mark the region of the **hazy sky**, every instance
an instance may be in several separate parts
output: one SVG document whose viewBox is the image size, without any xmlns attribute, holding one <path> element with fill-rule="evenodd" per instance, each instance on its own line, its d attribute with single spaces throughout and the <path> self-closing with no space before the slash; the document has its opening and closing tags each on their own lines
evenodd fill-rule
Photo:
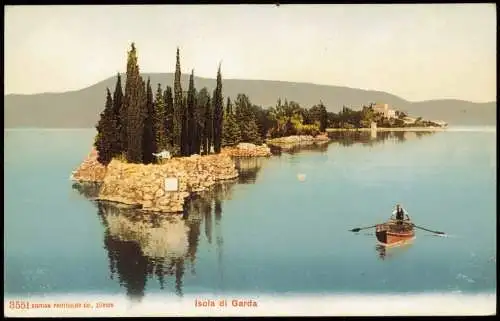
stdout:
<svg viewBox="0 0 500 321">
<path fill-rule="evenodd" d="M 390 5 L 273 5 L 148 6 L 5 6 L 5 93 L 57 92 L 84 88 L 126 69 L 126 54 L 133 40 L 136 44 L 141 72 L 174 72 L 176 46 L 180 47 L 182 73 L 188 73 L 193 67 L 197 76 L 215 78 L 218 63 L 222 60 L 222 78 L 264 79 L 314 83 L 386 91 L 412 101 L 443 98 L 451 98 L 475 101 L 496 101 L 496 9 L 494 4 L 412 4 Z"/>
</svg>

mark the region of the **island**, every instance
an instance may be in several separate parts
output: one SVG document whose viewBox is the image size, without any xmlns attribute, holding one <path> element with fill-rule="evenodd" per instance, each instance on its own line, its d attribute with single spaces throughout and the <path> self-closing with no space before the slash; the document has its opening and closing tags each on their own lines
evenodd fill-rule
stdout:
<svg viewBox="0 0 500 321">
<path fill-rule="evenodd" d="M 144 81 L 139 71 L 136 46 L 132 43 L 128 56 L 126 77 L 124 89 L 119 74 L 113 94 L 107 87 L 105 107 L 96 126 L 97 134 L 90 152 L 87 157 L 71 175 L 71 179 L 77 184 L 95 186 L 94 200 L 125 204 L 145 211 L 162 212 L 183 212 L 185 201 L 195 194 L 202 192 L 219 182 L 236 179 L 239 175 L 233 159 L 239 157 L 270 157 L 271 150 L 263 141 L 248 99 L 243 95 L 238 95 L 235 112 L 229 97 L 224 111 L 222 92 L 222 80 L 220 66 L 217 72 L 217 85 L 211 96 L 205 87 L 198 92 L 194 85 L 194 72 L 191 72 L 188 90 L 183 92 L 180 81 L 181 76 L 179 50 L 177 50 L 175 79 L 172 89 L 169 85 L 164 91 L 159 84 L 155 96 L 149 79 Z"/>
<path fill-rule="evenodd" d="M 194 70 L 190 73 L 188 89 L 182 90 L 181 80 L 180 53 L 177 47 L 174 84 L 163 89 L 159 83 L 154 95 L 150 79 L 143 79 L 139 69 L 137 51 L 134 42 L 128 52 L 125 85 L 123 86 L 118 72 L 114 92 L 107 88 L 104 108 L 96 125 L 97 132 L 90 153 L 70 177 L 77 184 L 93 184 L 96 191 L 95 200 L 126 204 L 146 211 L 163 212 L 182 212 L 186 199 L 210 188 L 218 182 L 236 179 L 239 175 L 235 163 L 235 158 L 268 157 L 272 155 L 271 148 L 276 147 L 286 151 L 302 145 L 324 145 L 330 141 L 328 132 L 334 130 L 353 130 L 384 128 L 444 128 L 447 124 L 414 119 L 402 112 L 388 108 L 387 104 L 371 104 L 358 111 L 345 107 L 338 113 L 328 112 L 322 101 L 308 109 L 293 101 L 278 99 L 276 106 L 265 108 L 252 104 L 248 96 L 242 93 L 238 94 L 233 102 L 229 96 L 224 103 L 220 63 L 217 72 L 216 85 L 212 93 L 205 87 L 198 91 L 194 83 Z"/>
</svg>

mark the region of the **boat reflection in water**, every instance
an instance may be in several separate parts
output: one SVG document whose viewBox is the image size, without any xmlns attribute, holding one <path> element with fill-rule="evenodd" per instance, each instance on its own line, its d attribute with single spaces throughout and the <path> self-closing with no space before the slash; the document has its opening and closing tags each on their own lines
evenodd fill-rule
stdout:
<svg viewBox="0 0 500 321">
<path fill-rule="evenodd" d="M 219 287 L 223 287 L 223 272 L 222 268 L 223 244 L 221 229 L 222 210 L 224 201 L 231 199 L 232 188 L 238 183 L 253 183 L 260 169 L 261 162 L 241 160 L 239 164 L 240 177 L 234 180 L 221 182 L 213 186 L 208 190 L 191 197 L 185 202 L 183 213 L 158 213 L 143 211 L 134 206 L 122 205 L 113 202 L 95 201 L 98 217 L 104 227 L 104 248 L 108 254 L 110 279 L 115 280 L 124 288 L 128 297 L 135 301 L 141 301 L 148 287 L 154 287 L 151 282 L 155 279 L 160 289 L 173 292 L 179 296 L 183 296 L 183 279 L 186 274 L 196 275 L 196 261 L 198 246 L 203 237 L 209 246 L 215 247 L 219 269 Z M 100 185 L 93 183 L 75 183 L 72 188 L 87 198 L 92 199 L 98 196 Z"/>
<path fill-rule="evenodd" d="M 377 252 L 379 258 L 382 260 L 390 259 L 391 258 L 396 257 L 407 251 L 408 249 L 412 247 L 413 243 L 413 239 L 401 245 L 389 247 L 379 244 L 376 245 L 375 248 Z"/>
</svg>

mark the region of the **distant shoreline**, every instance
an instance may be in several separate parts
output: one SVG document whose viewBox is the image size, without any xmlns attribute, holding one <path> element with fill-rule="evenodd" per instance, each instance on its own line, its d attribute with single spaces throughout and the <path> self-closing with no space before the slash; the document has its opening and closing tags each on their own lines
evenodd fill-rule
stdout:
<svg viewBox="0 0 500 321">
<path fill-rule="evenodd" d="M 406 131 L 410 132 L 415 131 L 489 131 L 496 131 L 496 125 L 450 125 L 445 128 L 418 127 L 388 128 L 384 128 L 378 127 L 376 131 Z M 4 131 L 81 131 L 94 130 L 95 132 L 95 127 L 27 127 L 4 127 Z M 355 131 L 371 131 L 371 128 L 356 128 L 352 129 L 334 128 L 329 128 L 325 130 L 328 132 Z"/>
<path fill-rule="evenodd" d="M 388 127 L 377 127 L 374 131 L 380 132 L 395 131 L 406 131 L 410 132 L 423 131 L 445 131 L 449 128 L 435 127 L 396 127 L 392 128 Z M 326 131 L 329 132 L 353 131 L 372 131 L 372 129 L 370 128 L 355 128 L 351 129 L 341 128 L 327 128 Z"/>
</svg>

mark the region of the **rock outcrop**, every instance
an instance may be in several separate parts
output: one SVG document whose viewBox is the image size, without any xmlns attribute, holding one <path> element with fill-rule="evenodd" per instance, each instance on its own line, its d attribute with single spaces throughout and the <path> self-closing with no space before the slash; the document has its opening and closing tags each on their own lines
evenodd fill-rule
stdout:
<svg viewBox="0 0 500 321">
<path fill-rule="evenodd" d="M 93 148 L 86 158 L 76 170 L 71 173 L 70 179 L 75 181 L 84 182 L 102 182 L 106 174 L 106 166 L 100 164 L 97 160 L 98 154 L 97 150 Z"/>
<path fill-rule="evenodd" d="M 289 136 L 271 139 L 268 140 L 268 143 L 274 145 L 287 145 L 308 144 L 315 143 L 328 142 L 329 140 L 328 136 L 325 134 L 326 135 L 309 136 L 311 135 Z"/>
<path fill-rule="evenodd" d="M 133 205 L 140 205 L 144 211 L 181 212 L 186 198 L 193 193 L 204 191 L 220 180 L 226 180 L 236 178 L 238 174 L 234 163 L 228 155 L 222 154 L 204 156 L 194 155 L 190 157 L 174 158 L 166 161 L 160 165 L 129 164 L 114 159 L 107 167 L 107 172 L 104 178 L 98 199 Z M 165 190 L 165 178 L 178 178 L 178 191 L 169 191 Z"/>
<path fill-rule="evenodd" d="M 222 153 L 234 157 L 267 157 L 272 155 L 269 147 L 265 144 L 259 146 L 254 144 L 248 143 L 240 143 L 234 147 L 226 147 L 222 149 Z"/>
</svg>

